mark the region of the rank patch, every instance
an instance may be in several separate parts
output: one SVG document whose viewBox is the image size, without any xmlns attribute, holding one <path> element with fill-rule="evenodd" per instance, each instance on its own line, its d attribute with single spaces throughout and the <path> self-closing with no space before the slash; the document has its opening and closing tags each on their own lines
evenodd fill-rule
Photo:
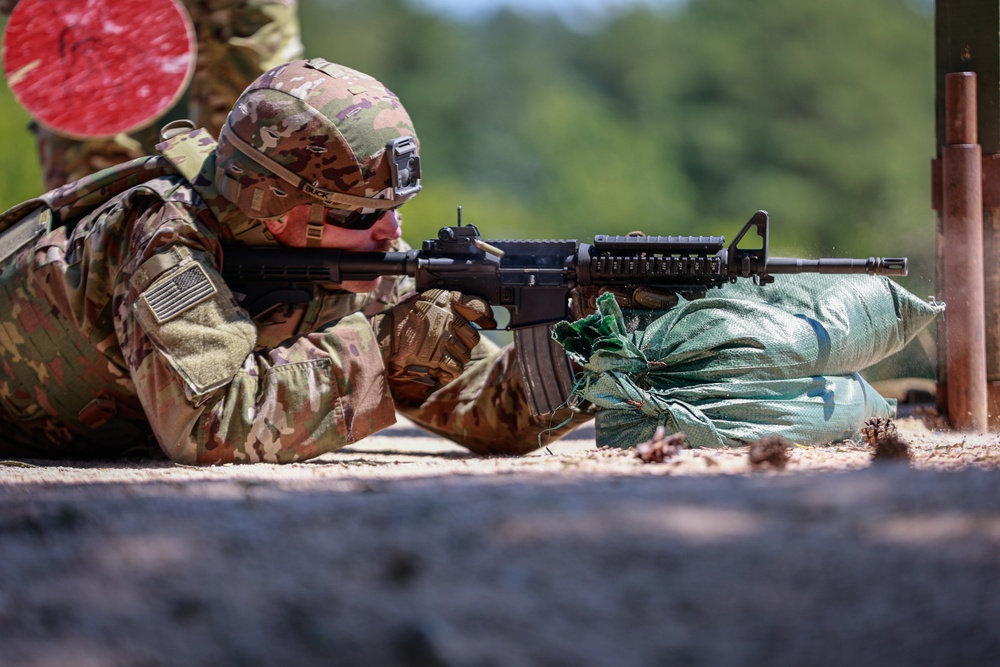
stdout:
<svg viewBox="0 0 1000 667">
<path fill-rule="evenodd" d="M 159 281 L 142 294 L 142 298 L 146 303 L 158 323 L 164 323 L 185 312 L 215 294 L 217 290 L 208 277 L 201 265 L 196 263 L 165 279 Z"/>
</svg>

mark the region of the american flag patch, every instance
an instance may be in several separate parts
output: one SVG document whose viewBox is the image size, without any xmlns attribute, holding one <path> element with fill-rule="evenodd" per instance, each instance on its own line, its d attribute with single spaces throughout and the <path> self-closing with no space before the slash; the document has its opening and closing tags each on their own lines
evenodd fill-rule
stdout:
<svg viewBox="0 0 1000 667">
<path fill-rule="evenodd" d="M 163 323 L 183 313 L 199 303 L 215 294 L 217 290 L 199 264 L 193 264 L 188 268 L 163 281 L 152 286 L 142 296 L 158 323 Z"/>
</svg>

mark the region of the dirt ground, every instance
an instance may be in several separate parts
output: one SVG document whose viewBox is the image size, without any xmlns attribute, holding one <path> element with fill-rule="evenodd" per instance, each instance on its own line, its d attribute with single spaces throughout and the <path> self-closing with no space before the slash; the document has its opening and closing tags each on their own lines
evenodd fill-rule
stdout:
<svg viewBox="0 0 1000 667">
<path fill-rule="evenodd" d="M 911 446 L 912 462 L 875 463 L 864 446 L 794 448 L 785 470 L 750 467 L 748 450 L 684 451 L 662 463 L 642 463 L 633 451 L 597 449 L 588 426 L 535 455 L 514 459 L 478 458 L 405 424 L 314 462 L 283 466 L 193 468 L 155 461 L 0 464 L 0 666 L 318 665 L 451 667 L 725 665 L 893 667 L 1000 665 L 1000 438 L 929 430 L 920 417 L 898 419 L 899 432 Z"/>
</svg>

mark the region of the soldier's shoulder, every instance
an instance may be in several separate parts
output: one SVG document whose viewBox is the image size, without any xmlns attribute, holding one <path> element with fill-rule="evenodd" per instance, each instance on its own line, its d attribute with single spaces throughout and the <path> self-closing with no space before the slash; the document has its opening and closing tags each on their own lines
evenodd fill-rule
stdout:
<svg viewBox="0 0 1000 667">
<path fill-rule="evenodd" d="M 205 204 L 196 189 L 182 176 L 177 174 L 163 175 L 135 185 L 122 193 L 119 201 L 123 205 L 127 205 L 132 202 L 152 198 L 160 200 L 165 203 L 172 203 L 187 206 L 203 207 Z"/>
</svg>

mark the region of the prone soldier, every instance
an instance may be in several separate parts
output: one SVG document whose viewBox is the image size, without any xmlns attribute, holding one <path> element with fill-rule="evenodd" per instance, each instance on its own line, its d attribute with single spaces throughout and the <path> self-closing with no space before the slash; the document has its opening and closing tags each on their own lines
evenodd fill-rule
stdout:
<svg viewBox="0 0 1000 667">
<path fill-rule="evenodd" d="M 166 128 L 158 156 L 136 159 L 58 188 L 0 215 L 0 369 L 0 416 L 4 455 L 61 457 L 112 456 L 152 438 L 169 458 L 182 463 L 287 462 L 310 458 L 359 440 L 394 423 L 397 410 L 420 425 L 479 453 L 523 453 L 539 447 L 538 433 L 557 423 L 549 437 L 558 437 L 590 417 L 570 407 L 534 417 L 526 407 L 522 380 L 511 346 L 499 348 L 482 339 L 472 325 L 493 326 L 490 308 L 480 299 L 438 289 L 414 295 L 406 277 L 324 286 L 307 305 L 281 303 L 250 319 L 220 275 L 226 243 L 375 251 L 401 247 L 399 207 L 419 192 L 419 146 L 409 115 L 394 94 L 371 76 L 319 59 L 279 65 L 261 76 L 239 97 L 217 139 L 204 129 Z"/>
</svg>

